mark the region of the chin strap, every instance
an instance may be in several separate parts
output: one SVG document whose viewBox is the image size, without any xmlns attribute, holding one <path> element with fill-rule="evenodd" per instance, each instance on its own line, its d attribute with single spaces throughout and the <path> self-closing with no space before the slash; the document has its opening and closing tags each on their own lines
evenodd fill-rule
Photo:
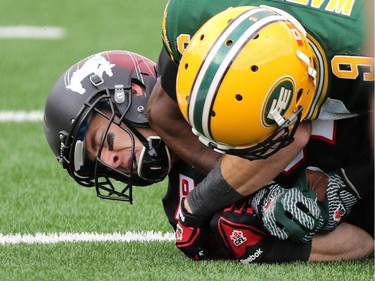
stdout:
<svg viewBox="0 0 375 281">
<path fill-rule="evenodd" d="M 308 68 L 308 73 L 309 75 L 313 80 L 314 85 L 316 86 L 316 79 L 317 71 L 312 67 L 311 67 L 310 63 L 310 59 L 307 55 L 302 52 L 298 50 L 297 51 L 297 57 L 303 61 L 306 64 Z"/>
</svg>

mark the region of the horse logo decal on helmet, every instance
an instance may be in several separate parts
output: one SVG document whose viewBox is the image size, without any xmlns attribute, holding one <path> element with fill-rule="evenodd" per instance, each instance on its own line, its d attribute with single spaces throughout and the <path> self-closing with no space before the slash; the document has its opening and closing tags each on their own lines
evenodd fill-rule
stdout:
<svg viewBox="0 0 375 281">
<path fill-rule="evenodd" d="M 85 94 L 85 88 L 83 88 L 81 83 L 84 78 L 91 74 L 96 75 L 102 79 L 104 73 L 111 77 L 113 74 L 112 69 L 116 64 L 112 64 L 99 54 L 97 54 L 86 61 L 85 61 L 81 68 L 77 69 L 71 76 L 69 82 L 69 77 L 67 78 L 68 82 L 66 84 L 66 88 L 81 95 Z M 68 75 L 71 69 L 65 73 Z"/>
</svg>

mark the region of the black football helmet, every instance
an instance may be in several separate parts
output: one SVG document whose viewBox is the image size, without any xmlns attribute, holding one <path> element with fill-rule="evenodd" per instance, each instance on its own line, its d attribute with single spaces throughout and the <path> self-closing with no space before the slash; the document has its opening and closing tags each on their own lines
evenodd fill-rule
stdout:
<svg viewBox="0 0 375 281">
<path fill-rule="evenodd" d="M 69 172 L 70 176 L 82 186 L 96 188 L 97 194 L 100 198 L 133 202 L 132 186 L 144 186 L 163 180 L 168 174 L 170 167 L 170 157 L 168 149 L 159 136 L 153 136 L 146 139 L 136 128 L 149 127 L 146 112 L 146 104 L 157 79 L 157 75 L 154 62 L 138 54 L 127 51 L 112 50 L 94 54 L 78 62 L 65 71 L 55 83 L 48 96 L 45 107 L 44 116 L 44 130 L 48 142 L 59 163 Z M 116 124 L 127 133 L 132 141 L 132 148 L 131 171 L 127 173 L 106 165 L 100 158 L 103 145 L 107 137 L 108 130 L 111 124 Z M 93 113 L 100 114 L 109 120 L 95 161 L 91 161 L 85 157 L 85 146 L 84 137 Z M 142 143 L 144 147 L 137 165 L 134 150 L 134 137 L 138 138 Z M 133 96 L 131 86 L 133 82 L 145 88 L 144 94 L 139 96 Z"/>
</svg>

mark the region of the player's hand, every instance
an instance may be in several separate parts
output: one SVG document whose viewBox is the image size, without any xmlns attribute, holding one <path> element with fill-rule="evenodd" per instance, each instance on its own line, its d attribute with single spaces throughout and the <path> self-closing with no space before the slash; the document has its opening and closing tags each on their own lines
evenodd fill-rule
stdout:
<svg viewBox="0 0 375 281">
<path fill-rule="evenodd" d="M 352 184 L 344 179 L 339 172 L 331 173 L 325 173 L 318 169 L 307 169 L 306 172 L 309 188 L 317 192 L 318 196 L 318 203 L 321 209 L 322 215 L 325 223 L 319 229 L 320 232 L 328 232 L 334 230 L 340 222 L 341 223 L 345 217 L 346 218 L 354 204 L 359 200 L 359 195 Z"/>
<path fill-rule="evenodd" d="M 256 193 L 253 198 L 251 204 L 263 222 L 264 226 L 270 234 L 277 237 L 282 240 L 291 239 L 300 242 L 306 242 L 310 240 L 317 230 L 322 221 L 319 207 L 316 201 L 316 193 L 311 191 L 311 190 L 303 192 L 297 188 L 285 189 L 274 182 Z"/>
<path fill-rule="evenodd" d="M 187 211 L 184 205 L 184 199 L 181 203 L 181 209 L 180 207 L 179 217 L 175 233 L 176 245 L 186 256 L 194 260 L 204 260 L 209 259 L 208 255 L 204 252 L 204 242 L 207 237 L 208 233 L 208 222 L 204 219 L 195 216 Z"/>
<path fill-rule="evenodd" d="M 261 262 L 264 256 L 267 256 L 267 249 L 272 248 L 271 241 L 266 238 L 271 236 L 263 229 L 263 225 L 255 213 L 254 209 L 249 205 L 248 198 L 245 198 L 218 212 L 214 215 L 210 223 L 210 227 L 214 237 L 218 244 L 218 248 L 227 253 L 228 254 L 222 258 L 229 259 L 234 259 L 244 263 Z"/>
</svg>

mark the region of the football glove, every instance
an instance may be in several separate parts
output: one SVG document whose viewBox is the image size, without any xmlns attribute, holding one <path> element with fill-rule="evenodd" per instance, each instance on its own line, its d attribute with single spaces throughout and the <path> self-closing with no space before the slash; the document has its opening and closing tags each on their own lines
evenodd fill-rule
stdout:
<svg viewBox="0 0 375 281">
<path fill-rule="evenodd" d="M 348 215 L 351 209 L 358 201 L 360 197 L 354 186 L 349 181 L 346 177 L 341 175 L 340 172 L 327 173 L 315 168 L 310 168 L 306 172 L 309 183 L 309 188 L 318 192 L 318 201 L 324 221 L 323 225 L 319 227 L 319 232 L 329 232 L 335 229 L 339 223 L 341 223 Z M 325 182 L 325 187 L 322 187 L 318 184 L 311 184 L 311 178 L 315 178 L 321 178 L 320 182 Z"/>
<path fill-rule="evenodd" d="M 224 250 L 227 255 L 221 255 L 222 258 L 236 260 L 242 263 L 273 263 L 288 262 L 300 260 L 307 260 L 310 253 L 310 244 L 296 243 L 290 240 L 280 240 L 275 237 L 270 235 L 263 227 L 263 223 L 259 219 L 254 210 L 250 205 L 248 198 L 237 202 L 217 213 L 213 217 L 210 224 L 213 238 L 217 241 L 217 249 L 221 249 L 223 254 Z"/>
<path fill-rule="evenodd" d="M 262 261 L 264 255 L 268 252 L 268 248 L 272 247 L 267 239 L 270 235 L 263 229 L 263 225 L 259 220 L 252 207 L 248 204 L 248 200 L 243 199 L 222 210 L 214 215 L 210 223 L 210 227 L 213 234 L 219 245 L 221 245 L 229 254 L 224 258 L 229 259 L 234 259 L 246 263 Z"/>
<path fill-rule="evenodd" d="M 208 220 L 202 218 L 194 215 L 188 212 L 184 206 L 184 200 L 182 200 L 180 209 L 178 222 L 176 228 L 175 236 L 176 246 L 188 257 L 196 261 L 209 259 L 208 254 L 205 253 L 203 246 L 208 234 L 209 226 Z"/>
<path fill-rule="evenodd" d="M 316 193 L 311 190 L 307 190 L 302 191 L 296 188 L 286 189 L 275 183 L 273 183 L 260 190 L 252 197 L 251 205 L 261 219 L 265 227 L 270 234 L 282 240 L 289 239 L 299 242 L 305 242 L 310 241 L 313 235 L 321 224 L 322 220 L 319 207 L 316 201 Z"/>
</svg>

